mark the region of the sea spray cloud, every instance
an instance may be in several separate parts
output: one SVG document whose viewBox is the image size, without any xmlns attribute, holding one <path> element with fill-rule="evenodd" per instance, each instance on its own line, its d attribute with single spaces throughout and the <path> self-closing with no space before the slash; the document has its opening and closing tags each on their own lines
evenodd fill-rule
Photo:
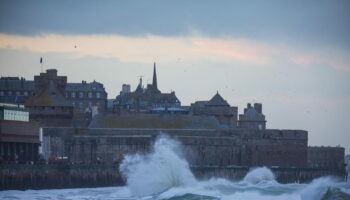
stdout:
<svg viewBox="0 0 350 200">
<path fill-rule="evenodd" d="M 257 184 L 263 182 L 270 181 L 274 181 L 275 179 L 275 177 L 272 171 L 269 169 L 265 167 L 262 167 L 253 169 L 244 177 L 243 182 L 244 182 L 252 184 Z"/>
<path fill-rule="evenodd" d="M 138 196 L 143 196 L 157 194 L 174 187 L 188 186 L 197 183 L 192 173 L 186 160 L 179 155 L 180 143 L 166 136 L 162 136 L 157 138 L 150 153 L 143 155 L 142 154 L 126 155 L 120 166 L 120 170 L 126 180 L 127 184 L 133 195 Z"/>
</svg>

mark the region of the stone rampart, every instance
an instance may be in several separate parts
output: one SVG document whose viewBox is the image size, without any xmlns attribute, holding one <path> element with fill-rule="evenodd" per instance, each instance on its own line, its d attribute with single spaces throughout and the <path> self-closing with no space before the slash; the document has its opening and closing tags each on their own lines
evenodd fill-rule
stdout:
<svg viewBox="0 0 350 200">
<path fill-rule="evenodd" d="M 307 132 L 295 130 L 247 130 L 243 129 L 221 130 L 195 129 L 120 129 L 92 128 L 88 129 L 70 128 L 43 128 L 43 154 L 46 159 L 54 157 L 67 157 L 70 163 L 88 164 L 101 163 L 110 164 L 120 162 L 125 154 L 142 153 L 149 152 L 156 137 L 160 135 L 167 135 L 180 141 L 182 145 L 182 152 L 190 164 L 195 165 L 202 165 L 225 166 L 233 165 L 246 166 L 267 166 L 290 167 L 306 167 L 307 161 Z"/>
</svg>

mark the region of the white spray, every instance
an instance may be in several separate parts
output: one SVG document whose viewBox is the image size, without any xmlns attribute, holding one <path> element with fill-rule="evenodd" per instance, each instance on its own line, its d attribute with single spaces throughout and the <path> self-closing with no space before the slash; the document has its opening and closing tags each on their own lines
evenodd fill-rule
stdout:
<svg viewBox="0 0 350 200">
<path fill-rule="evenodd" d="M 272 171 L 269 169 L 265 167 L 261 167 L 259 168 L 255 168 L 253 169 L 244 177 L 243 182 L 249 183 L 252 184 L 256 184 L 260 183 L 265 182 L 275 181 L 275 177 Z"/>
<path fill-rule="evenodd" d="M 120 166 L 120 170 L 121 172 L 127 180 L 127 184 L 134 196 L 143 196 L 157 194 L 174 187 L 186 186 L 195 184 L 196 180 L 191 172 L 187 162 L 179 156 L 180 148 L 180 143 L 167 137 L 162 136 L 156 140 L 151 153 L 147 155 L 142 155 L 138 154 L 126 156 Z"/>
</svg>

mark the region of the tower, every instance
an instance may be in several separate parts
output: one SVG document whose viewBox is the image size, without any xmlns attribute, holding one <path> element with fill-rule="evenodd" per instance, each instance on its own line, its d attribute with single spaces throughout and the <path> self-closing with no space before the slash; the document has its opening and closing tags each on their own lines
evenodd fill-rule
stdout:
<svg viewBox="0 0 350 200">
<path fill-rule="evenodd" d="M 154 61 L 154 65 L 153 80 L 152 85 L 155 90 L 158 90 L 157 86 L 157 82 L 156 69 L 156 64 Z"/>
</svg>

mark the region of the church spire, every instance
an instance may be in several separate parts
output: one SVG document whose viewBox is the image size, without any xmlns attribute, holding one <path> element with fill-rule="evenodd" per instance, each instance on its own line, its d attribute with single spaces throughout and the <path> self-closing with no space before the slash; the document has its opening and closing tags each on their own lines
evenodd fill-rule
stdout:
<svg viewBox="0 0 350 200">
<path fill-rule="evenodd" d="M 154 89 L 158 90 L 157 86 L 157 82 L 156 69 L 156 64 L 154 61 L 154 65 L 153 80 L 152 85 Z"/>
</svg>

